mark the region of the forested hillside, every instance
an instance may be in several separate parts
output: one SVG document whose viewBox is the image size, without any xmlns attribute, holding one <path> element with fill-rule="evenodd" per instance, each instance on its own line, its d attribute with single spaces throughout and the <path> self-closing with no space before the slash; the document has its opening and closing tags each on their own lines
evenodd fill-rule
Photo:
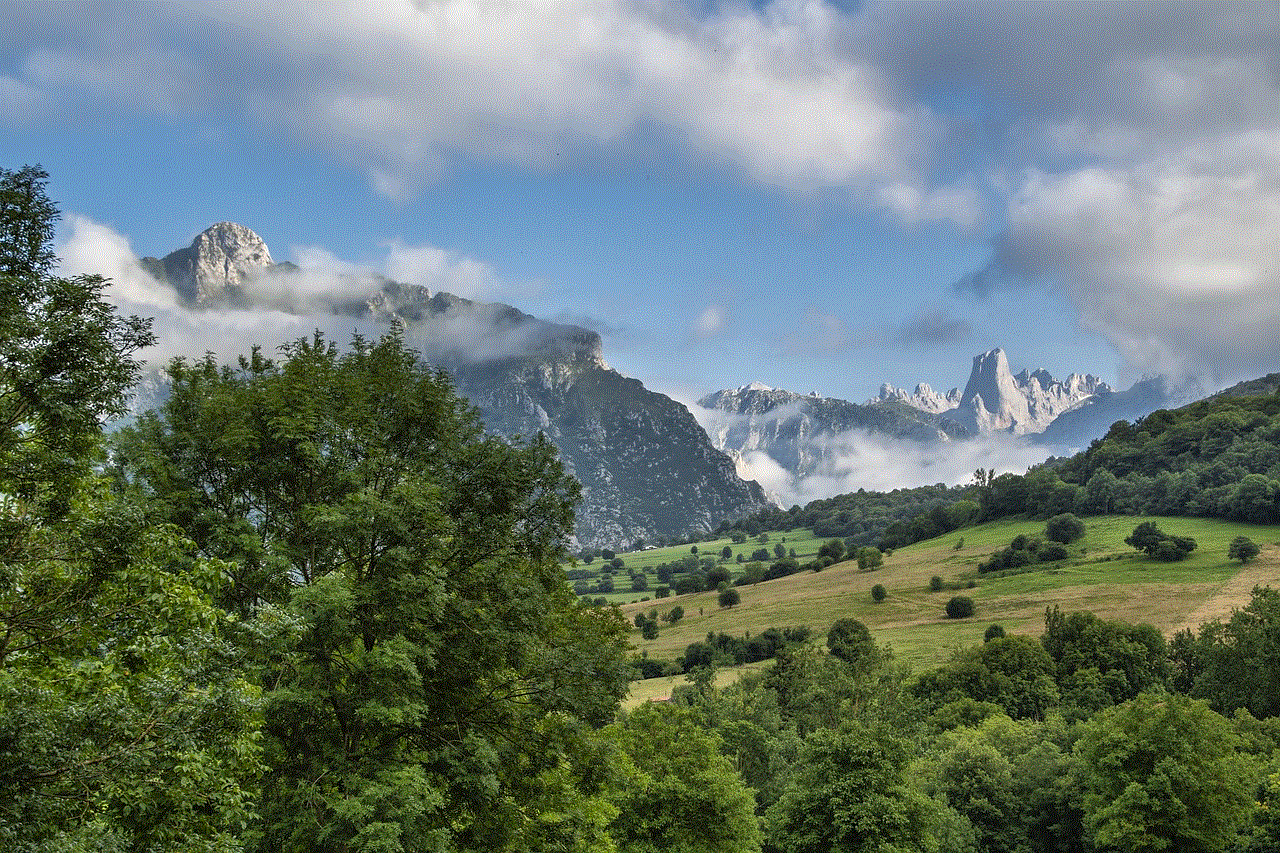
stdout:
<svg viewBox="0 0 1280 853">
<path fill-rule="evenodd" d="M 811 527 L 816 535 L 848 538 L 850 545 L 876 545 L 886 550 L 949 532 L 969 523 L 1022 515 L 1042 519 L 1063 513 L 1189 516 L 1227 519 L 1266 524 L 1280 521 L 1280 392 L 1264 378 L 1175 410 L 1158 410 L 1132 424 L 1121 420 L 1085 451 L 1068 459 L 1053 459 L 1021 475 L 977 470 L 971 484 L 949 488 L 942 484 L 885 493 L 858 491 L 783 510 L 771 508 L 736 522 L 726 522 L 719 530 L 741 529 L 753 532 Z"/>
</svg>

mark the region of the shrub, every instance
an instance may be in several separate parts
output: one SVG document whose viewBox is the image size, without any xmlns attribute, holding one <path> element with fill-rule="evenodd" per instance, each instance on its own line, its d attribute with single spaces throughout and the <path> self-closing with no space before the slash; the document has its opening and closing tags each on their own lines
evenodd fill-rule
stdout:
<svg viewBox="0 0 1280 853">
<path fill-rule="evenodd" d="M 1247 537 L 1243 536 L 1237 536 L 1230 544 L 1228 554 L 1229 559 L 1236 559 L 1240 560 L 1242 564 L 1257 556 L 1260 551 L 1259 547 L 1251 540 Z"/>
<path fill-rule="evenodd" d="M 1036 552 L 1036 556 L 1039 562 L 1053 562 L 1065 559 L 1070 555 L 1065 545 L 1058 541 L 1050 541 L 1041 544 Z"/>
<path fill-rule="evenodd" d="M 868 546 L 860 549 L 857 554 L 858 565 L 860 570 L 873 570 L 883 565 L 883 556 L 879 549 L 872 546 Z"/>
<path fill-rule="evenodd" d="M 994 639 L 1002 638 L 1006 636 L 1005 628 L 998 624 L 993 624 L 988 627 L 984 633 L 984 642 L 989 642 Z"/>
<path fill-rule="evenodd" d="M 871 589 L 871 596 L 876 603 L 879 603 L 886 599 L 887 593 L 885 587 L 881 584 L 876 584 Z"/>
<path fill-rule="evenodd" d="M 1046 522 L 1045 533 L 1045 538 L 1058 543 L 1068 544 L 1082 538 L 1085 532 L 1085 524 L 1072 513 L 1063 513 L 1052 517 Z"/>
<path fill-rule="evenodd" d="M 939 576 L 932 576 L 929 587 L 931 591 L 936 592 L 943 590 L 943 579 Z"/>
<path fill-rule="evenodd" d="M 1154 559 L 1166 562 L 1180 561 L 1197 548 L 1197 542 L 1192 538 L 1166 534 L 1150 521 L 1139 524 L 1125 541 L 1130 546 L 1143 551 Z"/>
<path fill-rule="evenodd" d="M 946 606 L 946 613 L 948 617 L 954 619 L 967 618 L 973 616 L 975 608 L 973 600 L 965 596 L 956 596 L 949 600 Z"/>
</svg>

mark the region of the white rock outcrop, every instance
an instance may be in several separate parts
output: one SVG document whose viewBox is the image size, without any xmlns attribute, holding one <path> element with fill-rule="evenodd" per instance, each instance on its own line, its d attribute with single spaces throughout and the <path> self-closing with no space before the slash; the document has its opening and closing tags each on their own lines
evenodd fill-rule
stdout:
<svg viewBox="0 0 1280 853">
<path fill-rule="evenodd" d="M 163 259 L 164 271 L 169 281 L 187 301 L 202 307 L 209 307 L 242 298 L 244 289 L 251 279 L 271 269 L 274 265 L 266 242 L 250 229 L 234 222 L 218 222 L 199 234 L 187 248 L 173 252 Z"/>
</svg>

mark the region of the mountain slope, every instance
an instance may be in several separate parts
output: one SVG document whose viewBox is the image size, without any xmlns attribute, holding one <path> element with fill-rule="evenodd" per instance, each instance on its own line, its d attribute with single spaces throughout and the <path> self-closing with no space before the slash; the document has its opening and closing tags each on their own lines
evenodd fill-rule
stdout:
<svg viewBox="0 0 1280 853">
<path fill-rule="evenodd" d="M 302 313 L 317 310 L 403 326 L 406 340 L 425 360 L 450 372 L 458 388 L 479 410 L 489 433 L 505 436 L 545 433 L 559 451 L 563 462 L 584 486 L 575 535 L 583 545 L 614 546 L 708 531 L 727 518 L 737 518 L 768 506 L 760 485 L 738 479 L 731 460 L 714 448 L 687 408 L 612 370 L 603 360 L 599 335 L 580 327 L 546 322 L 501 303 L 484 303 L 372 276 L 331 289 L 337 295 L 319 303 L 313 290 L 304 297 L 290 287 L 297 268 L 273 263 L 265 243 L 247 227 L 221 222 L 197 237 L 191 246 L 160 259 L 142 259 L 142 266 L 194 310 L 232 305 L 249 310 L 268 303 L 274 310 Z"/>
<path fill-rule="evenodd" d="M 740 463 L 753 454 L 766 454 L 793 477 L 802 478 L 833 467 L 845 449 L 839 438 L 853 431 L 883 438 L 931 443 L 966 437 L 966 430 L 953 421 L 934 416 L 898 402 L 864 406 L 839 399 L 805 395 L 753 383 L 736 389 L 717 391 L 698 400 L 699 411 L 695 413 L 714 445 Z"/>
</svg>

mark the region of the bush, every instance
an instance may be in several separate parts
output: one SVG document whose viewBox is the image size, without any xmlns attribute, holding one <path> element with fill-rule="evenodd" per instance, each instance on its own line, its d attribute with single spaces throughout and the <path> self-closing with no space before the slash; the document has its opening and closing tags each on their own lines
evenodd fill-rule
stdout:
<svg viewBox="0 0 1280 853">
<path fill-rule="evenodd" d="M 998 624 L 993 624 L 988 627 L 984 633 L 984 642 L 989 642 L 994 639 L 1002 638 L 1006 636 L 1005 628 Z"/>
<path fill-rule="evenodd" d="M 943 579 L 939 576 L 932 576 L 929 587 L 931 591 L 936 592 L 943 590 Z"/>
<path fill-rule="evenodd" d="M 1058 541 L 1050 541 L 1041 544 L 1035 553 L 1039 562 L 1054 562 L 1066 559 L 1070 555 L 1065 545 Z"/>
<path fill-rule="evenodd" d="M 946 606 L 946 613 L 949 618 L 956 619 L 967 618 L 973 616 L 975 609 L 973 600 L 965 596 L 956 596 L 949 600 Z"/>
<path fill-rule="evenodd" d="M 876 584 L 871 589 L 871 596 L 876 603 L 879 603 L 886 599 L 887 593 L 885 587 L 881 584 Z"/>
<path fill-rule="evenodd" d="M 1045 533 L 1045 539 L 1064 544 L 1068 544 L 1082 538 L 1085 532 L 1085 524 L 1072 513 L 1063 513 L 1052 517 L 1046 522 Z"/>
<path fill-rule="evenodd" d="M 1166 562 L 1180 561 L 1197 548 L 1197 542 L 1192 538 L 1166 534 L 1150 521 L 1139 524 L 1125 541 L 1130 546 L 1143 551 L 1154 559 Z"/>
<path fill-rule="evenodd" d="M 740 603 L 740 595 L 738 590 L 733 587 L 729 587 L 719 592 L 718 599 L 718 603 L 721 608 L 728 608 L 736 605 Z"/>
<path fill-rule="evenodd" d="M 728 568 L 718 566 L 708 571 L 706 578 L 707 590 L 718 589 L 722 583 L 727 583 L 731 577 Z"/>
<path fill-rule="evenodd" d="M 1257 556 L 1260 551 L 1259 547 L 1251 540 L 1247 537 L 1243 536 L 1237 536 L 1230 544 L 1228 554 L 1229 559 L 1236 559 L 1240 560 L 1242 564 Z"/>
</svg>

